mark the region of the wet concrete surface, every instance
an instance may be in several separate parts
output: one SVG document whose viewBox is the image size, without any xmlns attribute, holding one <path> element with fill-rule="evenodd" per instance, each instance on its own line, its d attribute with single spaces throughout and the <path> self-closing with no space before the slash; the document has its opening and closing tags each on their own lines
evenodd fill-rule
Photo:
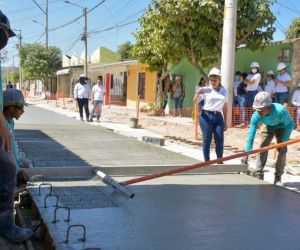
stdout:
<svg viewBox="0 0 300 250">
<path fill-rule="evenodd" d="M 130 186 L 131 190 L 135 192 L 135 198 L 130 199 L 117 192 L 105 187 L 97 180 L 74 182 L 54 182 L 55 187 L 66 188 L 70 186 L 76 187 L 76 194 L 71 192 L 69 198 L 72 204 L 72 199 L 78 193 L 83 193 L 87 190 L 77 191 L 87 186 L 98 187 L 106 198 L 118 206 L 112 207 L 98 208 L 92 204 L 90 209 L 83 209 L 71 208 L 71 222 L 62 221 L 66 215 L 62 210 L 59 214 L 60 222 L 52 224 L 55 200 L 49 200 L 49 208 L 43 208 L 43 199 L 48 190 L 44 189 L 42 195 L 38 197 L 36 188 L 29 188 L 36 203 L 54 241 L 56 249 L 84 249 L 90 247 L 97 247 L 103 250 L 127 249 L 131 250 L 150 249 L 173 250 L 224 249 L 228 250 L 253 249 L 299 249 L 300 241 L 299 234 L 300 216 L 300 196 L 296 193 L 268 184 L 245 175 L 230 174 L 210 175 L 170 176 Z M 86 242 L 77 241 L 82 237 L 82 228 L 72 228 L 69 242 L 65 243 L 67 227 L 76 224 L 83 224 L 86 228 Z M 118 177 L 118 182 L 133 177 Z"/>
<path fill-rule="evenodd" d="M 49 111 L 32 106 L 28 106 L 25 113 L 20 120 L 16 122 L 16 129 L 15 134 L 20 146 L 27 153 L 29 158 L 33 160 L 35 167 L 60 167 L 93 166 L 126 166 L 187 164 L 191 164 L 197 162 L 197 160 L 165 150 L 157 146 L 151 145 L 137 141 L 133 138 L 129 138 L 100 127 L 91 126 L 86 123 Z"/>
</svg>

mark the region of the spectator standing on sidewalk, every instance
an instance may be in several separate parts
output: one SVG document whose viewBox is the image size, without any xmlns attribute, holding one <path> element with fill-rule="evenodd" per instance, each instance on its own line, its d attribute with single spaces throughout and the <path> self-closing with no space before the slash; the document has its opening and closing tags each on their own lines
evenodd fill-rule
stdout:
<svg viewBox="0 0 300 250">
<path fill-rule="evenodd" d="M 252 62 L 250 66 L 251 71 L 247 77 L 245 81 L 245 82 L 247 85 L 247 103 L 248 107 L 252 107 L 255 95 L 258 93 L 258 86 L 260 82 L 261 78 L 261 74 L 259 73 L 259 69 L 260 67 L 258 62 Z"/>
<path fill-rule="evenodd" d="M 300 131 L 300 82 L 298 86 L 296 89 L 295 89 L 292 95 L 291 102 L 295 107 L 296 111 L 296 121 L 297 127 L 296 129 L 299 133 Z"/>
<path fill-rule="evenodd" d="M 91 90 L 90 86 L 86 82 L 87 79 L 85 75 L 81 74 L 83 75 L 80 75 L 79 82 L 75 85 L 74 90 L 74 99 L 77 101 L 79 109 L 80 117 L 81 121 L 83 121 L 83 108 L 85 109 L 86 121 L 89 121 L 89 105 L 88 107 L 90 97 L 91 95 Z"/>
<path fill-rule="evenodd" d="M 175 82 L 173 85 L 173 90 L 174 96 L 173 94 L 174 106 L 174 112 L 173 116 L 182 116 L 182 106 L 185 95 L 185 88 L 183 82 L 182 76 L 176 76 L 175 81 Z"/>
<path fill-rule="evenodd" d="M 6 87 L 6 89 L 13 88 L 14 88 L 14 85 L 10 82 L 12 81 L 9 81 Z"/>
<path fill-rule="evenodd" d="M 194 103 L 198 105 L 198 111 L 200 112 L 202 110 L 204 103 L 204 99 L 203 95 L 198 95 L 197 91 L 199 87 L 205 87 L 207 82 L 206 83 L 206 79 L 203 77 L 201 77 L 199 82 L 195 89 L 195 95 L 193 99 Z"/>
<path fill-rule="evenodd" d="M 254 112 L 251 118 L 250 128 L 248 133 L 248 137 L 245 150 L 247 152 L 252 150 L 256 131 L 260 123 L 263 123 L 265 126 L 261 134 L 261 142 L 260 147 L 265 147 L 270 145 L 274 136 L 276 137 L 278 143 L 287 141 L 290 137 L 292 131 L 294 127 L 294 124 L 290 115 L 287 109 L 283 105 L 276 103 L 272 103 L 272 100 L 270 96 L 267 92 L 259 92 L 255 97 L 253 105 Z M 281 179 L 284 169 L 286 162 L 287 146 L 278 148 L 278 155 L 275 168 L 276 168 L 274 182 L 274 184 L 282 186 Z M 254 170 L 253 176 L 263 180 L 264 177 L 263 170 L 267 162 L 268 150 L 259 154 L 255 171 Z M 247 157 L 244 160 L 245 164 L 247 161 Z"/>
<path fill-rule="evenodd" d="M 99 76 L 97 80 L 97 83 L 93 86 L 92 90 L 91 99 L 92 104 L 93 102 L 93 107 L 91 112 L 90 115 L 90 119 L 89 117 L 90 122 L 93 122 L 93 119 L 95 111 L 97 110 L 97 112 L 96 116 L 97 122 L 100 122 L 101 113 L 102 109 L 103 102 L 105 93 L 106 93 L 104 84 L 103 83 L 103 77 L 101 76 Z"/>
<path fill-rule="evenodd" d="M 278 103 L 283 104 L 288 103 L 289 93 L 289 88 L 292 82 L 292 78 L 291 77 L 287 72 L 286 70 L 287 68 L 286 64 L 281 62 L 281 63 L 278 64 L 277 69 L 279 73 L 276 80 L 275 81 L 276 85 L 275 96 L 275 102 Z"/>
<path fill-rule="evenodd" d="M 212 68 L 209 73 L 209 79 L 210 87 L 199 87 L 197 91 L 196 90 L 197 95 L 204 94 L 204 105 L 201 113 L 199 117 L 199 122 L 203 137 L 203 153 L 205 162 L 210 160 L 210 148 L 212 140 L 212 135 L 214 135 L 215 142 L 216 148 L 216 152 L 217 158 L 223 158 L 224 142 L 224 131 L 227 130 L 226 120 L 227 118 L 227 92 L 225 88 L 221 85 L 221 73 L 220 69 L 216 68 Z"/>
<path fill-rule="evenodd" d="M 243 128 L 244 128 L 246 124 L 246 116 L 247 98 L 247 85 L 245 82 L 247 75 L 247 73 L 242 73 L 240 78 L 241 78 L 240 84 L 239 84 L 237 88 L 238 101 L 239 109 L 240 107 L 241 123 L 236 127 Z"/>
<path fill-rule="evenodd" d="M 275 99 L 275 95 L 276 85 L 274 79 L 274 77 L 275 75 L 273 70 L 269 70 L 267 73 L 267 81 L 265 87 L 265 91 L 271 96 L 273 103 Z"/>
</svg>

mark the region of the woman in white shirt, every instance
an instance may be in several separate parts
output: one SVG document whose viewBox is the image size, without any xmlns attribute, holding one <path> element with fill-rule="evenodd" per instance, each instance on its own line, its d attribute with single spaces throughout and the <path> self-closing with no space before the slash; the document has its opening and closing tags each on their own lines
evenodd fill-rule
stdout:
<svg viewBox="0 0 300 250">
<path fill-rule="evenodd" d="M 274 72 L 273 70 L 269 70 L 267 73 L 267 81 L 265 87 L 265 91 L 271 96 L 273 103 L 274 101 L 275 89 Z"/>
<path fill-rule="evenodd" d="M 292 95 L 291 102 L 296 108 L 296 122 L 297 126 L 296 130 L 300 132 L 300 84 L 299 82 L 298 88 L 296 88 Z"/>
<path fill-rule="evenodd" d="M 284 63 L 279 63 L 277 67 L 277 69 L 279 73 L 276 80 L 275 79 L 276 85 L 275 102 L 281 104 L 288 103 L 289 93 L 289 89 L 291 82 L 292 84 L 292 79 L 288 73 L 286 72 L 287 68 L 286 64 Z"/>
<path fill-rule="evenodd" d="M 254 100 L 255 95 L 258 93 L 258 86 L 260 82 L 261 78 L 261 74 L 259 73 L 259 69 L 260 67 L 258 62 L 252 62 L 250 66 L 251 71 L 250 73 L 247 77 L 245 81 L 245 82 L 247 85 L 247 103 L 248 107 L 252 107 Z"/>
<path fill-rule="evenodd" d="M 100 123 L 100 119 L 102 108 L 105 92 L 105 88 L 103 84 L 103 80 L 102 76 L 99 76 L 97 82 L 98 83 L 94 85 L 92 89 L 91 100 L 93 104 L 93 107 L 91 112 L 89 121 L 92 122 L 93 120 L 94 115 L 95 111 L 97 111 L 96 118 L 98 123 L 99 121 Z"/>
<path fill-rule="evenodd" d="M 204 95 L 204 105 L 201 113 L 199 117 L 199 122 L 203 137 L 203 153 L 205 162 L 210 160 L 210 148 L 212 140 L 212 135 L 214 135 L 215 142 L 216 148 L 216 152 L 217 158 L 223 158 L 224 142 L 224 132 L 227 128 L 226 124 L 227 114 L 227 92 L 225 88 L 221 84 L 221 74 L 220 69 L 216 68 L 212 68 L 209 73 L 209 87 L 199 87 L 196 92 L 197 95 Z"/>
</svg>

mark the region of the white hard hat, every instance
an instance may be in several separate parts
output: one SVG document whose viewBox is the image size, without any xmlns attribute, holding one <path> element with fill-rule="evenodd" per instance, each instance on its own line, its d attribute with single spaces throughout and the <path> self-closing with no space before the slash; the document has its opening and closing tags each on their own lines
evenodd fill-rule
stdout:
<svg viewBox="0 0 300 250">
<path fill-rule="evenodd" d="M 250 64 L 250 68 L 259 68 L 260 67 L 258 62 L 253 62 Z"/>
<path fill-rule="evenodd" d="M 175 80 L 182 80 L 182 76 L 178 75 L 175 77 Z"/>
<path fill-rule="evenodd" d="M 212 76 L 217 76 L 221 77 L 221 70 L 215 67 L 213 68 L 209 71 L 208 77 L 209 75 L 209 77 Z"/>
<path fill-rule="evenodd" d="M 272 102 L 272 100 L 270 94 L 267 92 L 263 91 L 261 92 L 260 92 L 255 96 L 253 105 L 252 106 L 255 110 L 259 111 L 266 107 L 271 106 Z"/>
<path fill-rule="evenodd" d="M 86 78 L 85 74 L 82 74 L 78 77 L 82 78 Z"/>
<path fill-rule="evenodd" d="M 267 75 L 273 75 L 274 76 L 275 75 L 273 70 L 269 70 L 268 72 L 267 70 Z"/>
<path fill-rule="evenodd" d="M 280 62 L 277 66 L 277 70 L 279 71 L 284 69 L 287 68 L 286 64 L 281 62 L 281 64 Z"/>
</svg>

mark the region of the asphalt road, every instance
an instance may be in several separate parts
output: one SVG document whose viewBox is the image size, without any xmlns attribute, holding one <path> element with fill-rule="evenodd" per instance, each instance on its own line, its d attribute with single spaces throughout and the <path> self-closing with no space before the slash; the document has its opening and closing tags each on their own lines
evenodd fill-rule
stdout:
<svg viewBox="0 0 300 250">
<path fill-rule="evenodd" d="M 33 160 L 35 167 L 67 167 L 90 166 L 132 166 L 155 165 L 172 165 L 191 164 L 196 162 L 196 160 L 179 154 L 177 154 L 153 145 L 138 141 L 135 139 L 120 135 L 101 127 L 95 126 L 46 110 L 29 105 L 26 109 L 22 117 L 16 122 L 15 129 L 16 138 L 21 148 L 27 153 L 29 158 Z"/>
</svg>

